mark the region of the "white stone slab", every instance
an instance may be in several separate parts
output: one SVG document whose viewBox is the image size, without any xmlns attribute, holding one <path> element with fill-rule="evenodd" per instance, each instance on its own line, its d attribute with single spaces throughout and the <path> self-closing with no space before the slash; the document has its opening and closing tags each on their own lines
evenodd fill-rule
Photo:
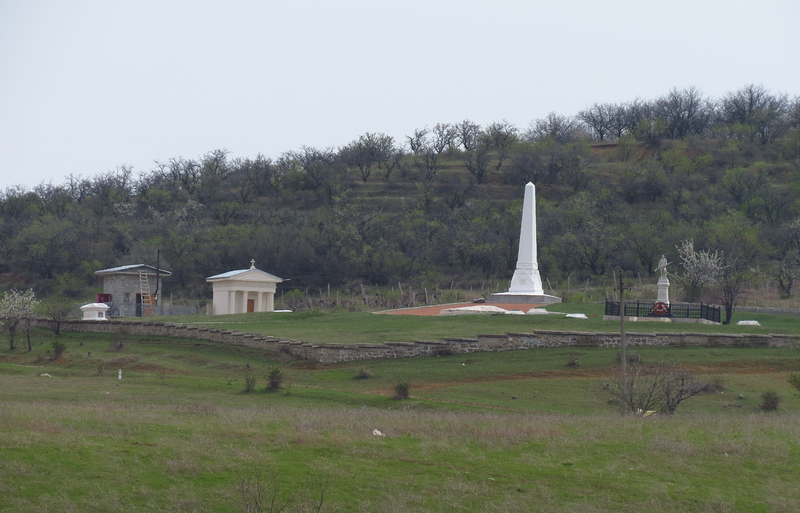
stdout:
<svg viewBox="0 0 800 513">
<path fill-rule="evenodd" d="M 571 314 L 566 314 L 566 318 L 584 319 L 588 319 L 588 318 L 585 314 L 581 313 L 569 313 Z"/>
<path fill-rule="evenodd" d="M 444 309 L 437 315 L 442 316 L 448 316 L 470 314 L 492 314 L 507 313 L 507 310 L 499 307 L 488 305 L 477 305 L 475 306 L 471 306 L 455 308 Z"/>
<path fill-rule="evenodd" d="M 529 315 L 546 315 L 551 313 L 546 310 L 546 309 L 542 308 L 532 308 L 526 313 Z"/>
</svg>

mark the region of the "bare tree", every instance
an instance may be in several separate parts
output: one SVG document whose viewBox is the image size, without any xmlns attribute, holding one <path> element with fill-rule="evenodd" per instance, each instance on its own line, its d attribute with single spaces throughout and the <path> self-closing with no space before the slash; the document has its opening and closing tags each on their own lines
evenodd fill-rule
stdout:
<svg viewBox="0 0 800 513">
<path fill-rule="evenodd" d="M 394 170 L 400 168 L 402 173 L 405 168 L 404 161 L 406 154 L 403 148 L 394 146 L 388 158 L 382 163 L 386 174 L 386 181 L 388 182 L 393 171 Z"/>
<path fill-rule="evenodd" d="M 366 133 L 343 148 L 339 150 L 339 156 L 349 167 L 357 167 L 360 172 L 363 183 L 366 183 L 374 168 L 391 161 L 395 153 L 394 143 L 394 139 L 390 136 L 378 133 Z"/>
<path fill-rule="evenodd" d="M 296 164 L 299 169 L 305 176 L 311 189 L 315 191 L 324 191 L 331 200 L 344 189 L 346 180 L 343 165 L 336 152 L 332 148 L 321 149 L 303 146 L 300 151 L 291 153 L 291 158 Z"/>
<path fill-rule="evenodd" d="M 771 143 L 784 134 L 790 125 L 791 104 L 786 94 L 772 94 L 762 85 L 749 84 L 734 92 L 728 94 L 721 100 L 720 107 L 722 120 L 744 134 L 752 141 L 758 138 L 762 144 Z"/>
<path fill-rule="evenodd" d="M 625 105 L 615 104 L 608 104 L 608 113 L 609 117 L 608 126 L 610 135 L 617 139 L 622 138 L 627 132 L 630 136 L 630 132 L 626 130 L 627 126 L 626 121 L 626 112 Z"/>
<path fill-rule="evenodd" d="M 494 122 L 488 125 L 485 130 L 486 136 L 494 148 L 499 149 L 505 149 L 517 140 L 518 129 L 506 120 L 503 120 L 498 122 Z"/>
<path fill-rule="evenodd" d="M 789 124 L 791 128 L 796 129 L 800 129 L 800 96 L 796 96 L 792 101 L 789 110 Z"/>
<path fill-rule="evenodd" d="M 724 264 L 721 268 L 716 280 L 718 288 L 718 292 L 719 298 L 725 309 L 726 318 L 721 324 L 730 324 L 739 298 L 743 296 L 746 284 L 751 280 L 757 271 L 739 255 L 727 255 L 723 253 L 723 260 Z"/>
<path fill-rule="evenodd" d="M 758 274 L 756 267 L 757 258 L 763 246 L 758 239 L 758 229 L 740 211 L 731 211 L 708 224 L 707 231 L 709 245 L 719 252 L 722 264 L 716 278 L 718 296 L 725 309 L 726 317 L 722 324 L 727 324 L 731 322 L 736 303 L 745 292 L 746 286 L 752 278 Z"/>
<path fill-rule="evenodd" d="M 800 279 L 800 217 L 785 223 L 772 232 L 771 241 L 772 258 L 773 262 L 768 271 L 769 275 L 775 280 L 779 287 L 781 296 L 788 298 L 792 296 L 794 283 Z"/>
<path fill-rule="evenodd" d="M 432 133 L 433 138 L 430 144 L 432 149 L 437 153 L 442 153 L 447 149 L 453 147 L 458 136 L 458 129 L 453 125 L 446 123 L 439 123 L 433 127 Z"/>
<path fill-rule="evenodd" d="M 523 136 L 525 140 L 532 142 L 549 139 L 559 143 L 564 143 L 572 141 L 579 126 L 575 119 L 565 116 L 560 115 L 554 112 L 550 112 L 545 118 L 538 119 L 530 123 L 529 127 Z"/>
<path fill-rule="evenodd" d="M 488 144 L 484 143 L 479 143 L 475 148 L 465 150 L 463 157 L 464 164 L 468 170 L 475 178 L 478 184 L 483 184 L 488 174 L 490 158 L 490 148 Z"/>
<path fill-rule="evenodd" d="M 443 167 L 440 161 L 440 154 L 435 151 L 430 145 L 426 145 L 416 154 L 414 161 L 414 165 L 420 173 L 420 176 L 423 181 L 432 181 Z"/>
<path fill-rule="evenodd" d="M 62 294 L 49 297 L 40 303 L 40 312 L 49 319 L 53 330 L 56 337 L 60 336 L 60 330 L 62 323 L 72 317 L 75 310 L 75 303 L 66 295 Z"/>
<path fill-rule="evenodd" d="M 651 412 L 655 412 L 672 416 L 680 404 L 690 398 L 708 391 L 709 384 L 700 382 L 692 375 L 676 365 L 663 362 L 653 364 L 639 363 L 628 368 L 624 377 L 621 373 L 617 380 L 608 389 L 620 406 L 623 414 L 646 415 Z"/>
<path fill-rule="evenodd" d="M 655 117 L 665 120 L 666 126 L 666 133 L 668 138 L 675 139 L 682 139 L 689 135 L 701 135 L 709 125 L 713 114 L 713 108 L 710 101 L 703 96 L 699 89 L 693 86 L 680 90 L 674 88 L 665 96 L 656 100 L 654 107 Z"/>
<path fill-rule="evenodd" d="M 793 286 L 796 281 L 800 279 L 800 253 L 795 249 L 784 255 L 780 259 L 771 274 L 779 286 L 781 296 L 787 298 L 791 297 L 793 293 Z"/>
<path fill-rule="evenodd" d="M 261 196 L 271 189 L 275 193 L 280 192 L 283 179 L 285 175 L 282 169 L 278 166 L 269 158 L 264 157 L 260 152 L 255 159 L 245 159 L 237 162 L 240 171 L 244 173 L 246 186 L 252 190 L 256 195 Z"/>
<path fill-rule="evenodd" d="M 625 104 L 624 105 L 620 114 L 623 120 L 624 132 L 630 134 L 636 134 L 639 125 L 644 121 L 653 117 L 653 106 L 650 102 L 637 98 L 632 101 Z"/>
<path fill-rule="evenodd" d="M 477 149 L 482 133 L 480 125 L 477 124 L 467 119 L 456 125 L 457 134 L 458 141 L 466 151 Z"/>
<path fill-rule="evenodd" d="M 611 104 L 603 104 L 595 103 L 589 108 L 579 112 L 578 117 L 588 128 L 593 135 L 595 139 L 602 141 L 608 138 L 608 136 L 613 135 L 613 127 L 612 123 L 615 113 L 615 106 Z"/>
<path fill-rule="evenodd" d="M 406 136 L 407 141 L 410 149 L 413 154 L 418 154 L 423 151 L 428 144 L 429 144 L 427 138 L 428 131 L 427 127 L 420 129 L 415 129 L 412 136 Z"/>
<path fill-rule="evenodd" d="M 162 173 L 168 176 L 171 181 L 177 184 L 191 195 L 193 195 L 201 180 L 202 175 L 199 163 L 190 159 L 183 159 L 183 157 L 171 158 L 167 163 L 156 163 L 159 167 Z"/>
</svg>

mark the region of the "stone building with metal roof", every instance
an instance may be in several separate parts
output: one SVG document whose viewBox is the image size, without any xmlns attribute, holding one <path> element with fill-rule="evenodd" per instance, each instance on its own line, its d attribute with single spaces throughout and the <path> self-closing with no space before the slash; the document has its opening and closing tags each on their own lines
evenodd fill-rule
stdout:
<svg viewBox="0 0 800 513">
<path fill-rule="evenodd" d="M 107 303 L 110 307 L 108 316 L 131 316 L 154 315 L 153 307 L 157 304 L 158 298 L 163 292 L 162 279 L 170 276 L 172 272 L 144 264 L 134 264 L 95 271 L 96 275 L 101 276 L 103 280 L 103 293 L 96 298 L 97 303 Z"/>
</svg>

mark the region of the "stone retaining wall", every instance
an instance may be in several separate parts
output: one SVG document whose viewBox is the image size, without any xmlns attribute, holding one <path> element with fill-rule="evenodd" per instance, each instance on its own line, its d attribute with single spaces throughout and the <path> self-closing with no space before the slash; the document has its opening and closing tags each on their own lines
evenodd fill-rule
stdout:
<svg viewBox="0 0 800 513">
<path fill-rule="evenodd" d="M 620 335 L 615 333 L 537 330 L 531 333 L 508 333 L 504 335 L 479 335 L 475 338 L 446 338 L 442 341 L 389 342 L 381 344 L 315 344 L 250 333 L 205 327 L 156 322 L 114 321 L 79 321 L 62 322 L 61 330 L 74 332 L 115 333 L 148 336 L 178 337 L 251 347 L 290 354 L 306 359 L 326 364 L 348 361 L 457 354 L 462 354 L 480 351 L 493 351 L 555 347 L 620 347 Z M 628 346 L 769 347 L 800 347 L 800 337 L 789 335 L 756 335 L 677 333 L 625 333 Z M 49 322 L 40 319 L 38 326 L 49 328 Z"/>
<path fill-rule="evenodd" d="M 735 312 L 739 313 L 743 312 L 752 313 L 765 313 L 770 314 L 789 315 L 793 315 L 797 316 L 800 315 L 800 310 L 794 309 L 779 308 L 763 307 L 750 307 L 736 306 Z"/>
</svg>

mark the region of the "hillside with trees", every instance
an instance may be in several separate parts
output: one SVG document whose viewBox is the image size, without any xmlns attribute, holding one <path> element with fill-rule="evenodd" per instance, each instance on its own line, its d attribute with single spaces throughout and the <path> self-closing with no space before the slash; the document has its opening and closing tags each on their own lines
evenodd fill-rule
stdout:
<svg viewBox="0 0 800 513">
<path fill-rule="evenodd" d="M 156 250 L 161 251 L 161 266 L 174 272 L 168 289 L 189 299 L 211 296 L 204 277 L 247 266 L 253 257 L 258 267 L 290 280 L 283 288 L 353 290 L 360 285 L 439 283 L 476 289 L 509 279 L 515 266 L 523 185 L 531 180 L 537 186 L 540 269 L 547 288 L 565 282 L 613 283 L 613 273 L 620 269 L 645 279 L 652 276 L 662 252 L 670 262 L 715 261 L 714 287 L 702 281 L 693 284 L 689 265 L 673 267 L 685 299 L 723 302 L 726 294 L 738 297 L 745 288 L 769 285 L 781 297 L 793 296 L 800 276 L 800 99 L 750 84 L 714 100 L 694 87 L 675 89 L 655 100 L 634 99 L 624 104 L 595 104 L 572 116 L 552 113 L 521 128 L 502 120 L 483 126 L 467 120 L 419 128 L 400 142 L 382 133 L 365 133 L 341 148 L 304 147 L 272 157 L 231 158 L 224 148 L 196 157 L 177 156 L 140 173 L 124 166 L 90 178 L 70 176 L 61 184 L 43 183 L 29 190 L 17 186 L 0 193 L 0 290 L 33 288 L 40 297 L 56 291 L 76 296 L 96 285 L 94 270 L 132 263 L 156 264 Z"/>
</svg>

